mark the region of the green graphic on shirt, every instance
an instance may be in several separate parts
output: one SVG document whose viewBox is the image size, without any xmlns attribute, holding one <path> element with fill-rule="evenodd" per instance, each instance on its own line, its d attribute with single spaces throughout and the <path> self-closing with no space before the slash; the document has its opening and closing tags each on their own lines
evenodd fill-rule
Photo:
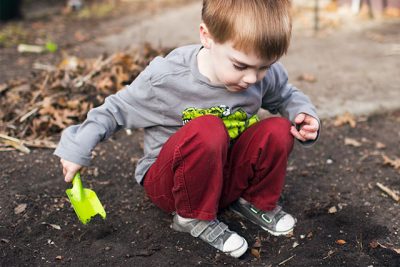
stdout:
<svg viewBox="0 0 400 267">
<path fill-rule="evenodd" d="M 191 108 L 185 109 L 182 113 L 182 119 L 184 124 L 195 118 L 205 115 L 213 115 L 218 117 L 222 119 L 228 132 L 231 139 L 235 139 L 243 132 L 252 125 L 259 121 L 258 115 L 254 115 L 248 118 L 246 112 L 241 109 L 239 109 L 232 114 L 230 108 L 224 105 L 220 105 L 220 106 L 208 108 L 209 109 Z"/>
</svg>

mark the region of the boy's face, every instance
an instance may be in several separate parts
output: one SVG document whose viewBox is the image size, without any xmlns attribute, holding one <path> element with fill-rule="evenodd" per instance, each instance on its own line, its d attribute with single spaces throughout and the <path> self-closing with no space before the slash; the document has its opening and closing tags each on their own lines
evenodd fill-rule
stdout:
<svg viewBox="0 0 400 267">
<path fill-rule="evenodd" d="M 237 50 L 234 48 L 232 43 L 228 42 L 221 44 L 216 43 L 212 41 L 209 48 L 209 57 L 211 70 L 210 71 L 212 81 L 224 85 L 229 92 L 239 92 L 245 90 L 253 84 L 263 79 L 270 66 L 276 61 L 274 60 L 263 60 L 254 53 L 247 54 Z"/>
</svg>

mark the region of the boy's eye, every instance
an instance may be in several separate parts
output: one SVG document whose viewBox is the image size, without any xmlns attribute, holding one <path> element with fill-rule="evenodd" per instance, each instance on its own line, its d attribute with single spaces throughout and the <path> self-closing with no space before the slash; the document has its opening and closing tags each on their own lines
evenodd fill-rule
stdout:
<svg viewBox="0 0 400 267">
<path fill-rule="evenodd" d="M 241 66 L 234 64 L 233 63 L 234 68 L 240 71 L 242 71 L 246 69 L 248 67 L 246 66 Z"/>
</svg>

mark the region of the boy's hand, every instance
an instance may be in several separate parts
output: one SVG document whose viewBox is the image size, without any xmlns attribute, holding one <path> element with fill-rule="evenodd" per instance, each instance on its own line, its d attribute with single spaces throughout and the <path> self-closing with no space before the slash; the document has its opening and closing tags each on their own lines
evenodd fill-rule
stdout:
<svg viewBox="0 0 400 267">
<path fill-rule="evenodd" d="M 60 161 L 62 165 L 63 169 L 63 173 L 65 177 L 65 182 L 70 182 L 72 181 L 74 176 L 82 167 L 81 165 L 75 163 L 62 159 Z"/>
<path fill-rule="evenodd" d="M 291 132 L 294 137 L 304 142 L 310 140 L 315 140 L 317 137 L 319 128 L 319 124 L 318 120 L 313 117 L 309 115 L 304 113 L 301 113 L 296 116 L 295 121 L 294 119 L 295 124 L 299 126 L 297 130 L 295 126 L 291 126 L 290 132 Z"/>
</svg>

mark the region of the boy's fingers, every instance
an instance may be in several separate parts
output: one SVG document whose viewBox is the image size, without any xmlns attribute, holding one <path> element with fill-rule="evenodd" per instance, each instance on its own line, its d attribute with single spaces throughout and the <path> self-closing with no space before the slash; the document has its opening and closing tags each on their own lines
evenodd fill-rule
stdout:
<svg viewBox="0 0 400 267">
<path fill-rule="evenodd" d="M 314 132 L 318 131 L 318 126 L 316 125 L 304 125 L 303 124 L 302 129 L 308 132 Z"/>
<path fill-rule="evenodd" d="M 303 113 L 301 113 L 297 115 L 295 119 L 295 123 L 297 124 L 301 124 L 305 119 L 305 114 Z"/>
<path fill-rule="evenodd" d="M 302 132 L 300 133 L 305 139 L 310 140 L 315 140 L 317 136 L 317 132 Z"/>
<path fill-rule="evenodd" d="M 291 134 L 296 138 L 302 141 L 306 141 L 306 140 L 297 130 L 293 125 L 290 130 Z"/>
<path fill-rule="evenodd" d="M 65 182 L 71 182 L 75 173 L 71 172 L 67 172 L 67 174 L 65 176 Z"/>
</svg>

